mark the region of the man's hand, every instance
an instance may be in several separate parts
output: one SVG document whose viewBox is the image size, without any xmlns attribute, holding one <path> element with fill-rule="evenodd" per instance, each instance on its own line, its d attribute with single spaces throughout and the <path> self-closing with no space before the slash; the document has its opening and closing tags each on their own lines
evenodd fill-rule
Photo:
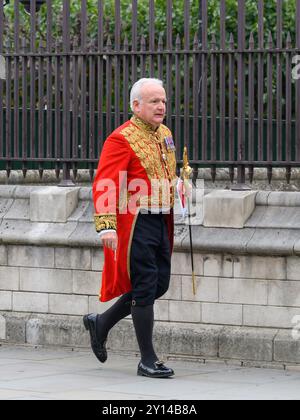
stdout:
<svg viewBox="0 0 300 420">
<path fill-rule="evenodd" d="M 107 233 L 106 233 L 101 236 L 102 244 L 108 248 L 112 249 L 114 251 L 117 249 L 118 239 L 117 233 L 115 232 L 109 232 Z"/>
<path fill-rule="evenodd" d="M 192 194 L 192 186 L 189 182 L 189 180 L 185 179 L 184 182 L 184 194 L 186 198 L 191 198 Z"/>
</svg>

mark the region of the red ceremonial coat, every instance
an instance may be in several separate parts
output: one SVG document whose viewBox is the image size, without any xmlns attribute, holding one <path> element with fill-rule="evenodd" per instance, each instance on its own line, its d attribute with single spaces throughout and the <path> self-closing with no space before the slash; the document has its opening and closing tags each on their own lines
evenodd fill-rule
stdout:
<svg viewBox="0 0 300 420">
<path fill-rule="evenodd" d="M 172 132 L 162 124 L 156 130 L 135 116 L 114 131 L 105 141 L 99 161 L 97 172 L 93 184 L 93 197 L 95 209 L 95 224 L 97 232 L 104 230 L 116 229 L 118 237 L 117 253 L 104 246 L 104 262 L 101 288 L 99 297 L 101 302 L 108 301 L 131 290 L 130 271 L 130 254 L 133 233 L 140 207 L 149 207 L 151 199 L 152 207 L 171 207 L 170 213 L 165 215 L 171 247 L 173 249 L 174 224 L 173 219 L 174 191 L 174 182 L 176 178 L 176 164 L 175 151 L 167 147 L 166 136 L 169 140 Z M 155 193 L 152 182 L 163 181 L 168 189 L 168 194 L 162 194 L 161 190 Z"/>
</svg>

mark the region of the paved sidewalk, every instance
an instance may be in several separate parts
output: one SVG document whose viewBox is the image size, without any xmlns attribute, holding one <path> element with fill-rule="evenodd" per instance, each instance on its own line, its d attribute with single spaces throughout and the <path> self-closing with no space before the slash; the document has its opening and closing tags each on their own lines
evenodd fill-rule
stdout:
<svg viewBox="0 0 300 420">
<path fill-rule="evenodd" d="M 79 400 L 89 399 L 100 400 L 145 400 L 162 399 L 166 400 L 247 399 L 266 399 L 271 400 L 280 399 L 291 400 L 300 399 L 300 371 L 242 367 L 213 362 L 206 363 L 178 361 L 168 361 L 168 365 L 175 369 L 176 376 L 168 379 L 152 379 L 136 376 L 136 369 L 138 359 L 133 356 L 125 355 L 109 354 L 109 358 L 105 364 L 101 365 L 90 351 L 81 349 L 75 350 L 63 348 L 36 348 L 24 346 L 17 346 L 1 345 L 0 350 L 0 400 L 40 399 L 47 400 L 61 399 L 66 400 L 74 399 Z"/>
</svg>

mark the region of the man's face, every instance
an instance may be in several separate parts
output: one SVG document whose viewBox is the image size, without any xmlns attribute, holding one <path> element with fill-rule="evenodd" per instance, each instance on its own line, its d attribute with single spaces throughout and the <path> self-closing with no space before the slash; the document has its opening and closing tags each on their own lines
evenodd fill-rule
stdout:
<svg viewBox="0 0 300 420">
<path fill-rule="evenodd" d="M 166 108 L 166 94 L 164 88 L 156 84 L 151 83 L 147 83 L 142 86 L 140 93 L 141 93 L 141 101 L 135 100 L 133 103 L 133 110 L 135 115 L 140 118 L 145 122 L 152 125 L 156 129 L 163 121 L 165 116 Z"/>
</svg>

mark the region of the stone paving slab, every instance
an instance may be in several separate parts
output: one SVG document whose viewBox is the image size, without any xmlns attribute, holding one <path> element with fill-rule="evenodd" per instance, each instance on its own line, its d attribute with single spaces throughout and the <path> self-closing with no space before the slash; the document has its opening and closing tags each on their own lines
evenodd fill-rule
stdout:
<svg viewBox="0 0 300 420">
<path fill-rule="evenodd" d="M 274 400 L 278 399 L 293 400 L 300 400 L 300 372 L 296 370 L 260 369 L 253 367 L 243 367 L 223 362 L 208 361 L 205 363 L 180 360 L 169 360 L 168 365 L 173 367 L 176 373 L 175 377 L 163 380 L 140 377 L 136 375 L 136 367 L 139 359 L 131 355 L 111 353 L 105 365 L 100 364 L 89 350 L 62 348 L 58 349 L 38 347 L 3 345 L 0 348 L 0 400 L 128 400 L 200 400 L 265 399 Z"/>
</svg>

